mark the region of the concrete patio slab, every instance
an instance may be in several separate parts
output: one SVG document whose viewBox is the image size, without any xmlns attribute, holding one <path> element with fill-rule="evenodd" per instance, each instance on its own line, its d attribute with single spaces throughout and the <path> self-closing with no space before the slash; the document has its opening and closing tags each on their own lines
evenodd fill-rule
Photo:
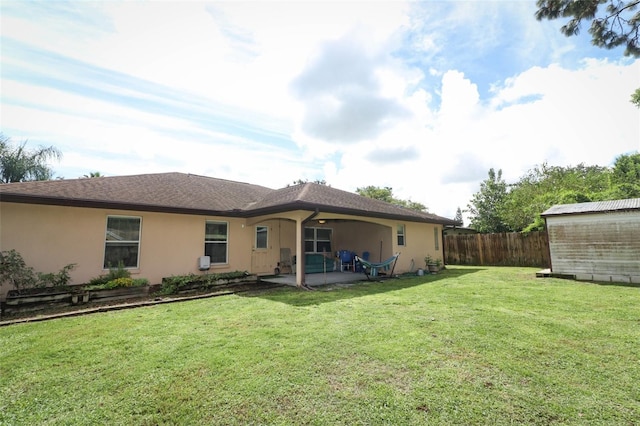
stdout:
<svg viewBox="0 0 640 426">
<path fill-rule="evenodd" d="M 341 283 L 352 283 L 367 280 L 365 273 L 343 272 L 326 272 L 328 273 L 306 274 L 305 281 L 308 286 L 316 286 Z M 264 282 L 282 284 L 296 286 L 296 274 L 283 274 L 275 277 L 259 277 L 260 281 Z"/>
</svg>

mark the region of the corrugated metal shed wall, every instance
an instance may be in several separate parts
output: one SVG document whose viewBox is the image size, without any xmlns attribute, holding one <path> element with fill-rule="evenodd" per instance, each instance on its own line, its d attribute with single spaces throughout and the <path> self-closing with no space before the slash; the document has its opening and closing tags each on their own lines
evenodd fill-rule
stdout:
<svg viewBox="0 0 640 426">
<path fill-rule="evenodd" d="M 553 216 L 547 217 L 547 224 L 552 272 L 559 274 L 575 275 L 577 279 L 585 280 L 640 283 L 640 211 L 617 212 Z"/>
</svg>

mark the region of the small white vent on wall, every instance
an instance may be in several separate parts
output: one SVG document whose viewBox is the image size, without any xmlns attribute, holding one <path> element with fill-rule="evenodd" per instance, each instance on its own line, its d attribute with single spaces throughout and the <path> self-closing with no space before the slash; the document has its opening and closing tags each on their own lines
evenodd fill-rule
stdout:
<svg viewBox="0 0 640 426">
<path fill-rule="evenodd" d="M 208 256 L 200 256 L 198 260 L 198 266 L 199 270 L 203 271 L 204 270 L 209 270 L 210 268 L 210 257 Z"/>
</svg>

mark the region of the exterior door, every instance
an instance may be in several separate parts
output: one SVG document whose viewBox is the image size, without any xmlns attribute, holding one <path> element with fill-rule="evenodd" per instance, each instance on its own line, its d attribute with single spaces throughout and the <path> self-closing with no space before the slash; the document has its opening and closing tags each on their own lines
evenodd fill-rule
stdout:
<svg viewBox="0 0 640 426">
<path fill-rule="evenodd" d="M 275 266 L 272 266 L 270 261 L 269 234 L 269 226 L 257 225 L 254 231 L 254 239 L 252 253 L 252 273 L 257 274 L 272 274 Z"/>
</svg>

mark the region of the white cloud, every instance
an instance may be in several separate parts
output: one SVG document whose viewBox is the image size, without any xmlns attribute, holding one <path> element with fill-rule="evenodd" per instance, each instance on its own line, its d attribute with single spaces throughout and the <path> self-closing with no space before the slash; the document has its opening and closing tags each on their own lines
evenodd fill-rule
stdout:
<svg viewBox="0 0 640 426">
<path fill-rule="evenodd" d="M 399 126 L 377 139 L 346 150 L 336 176 L 339 182 L 348 182 L 345 189 L 368 185 L 391 186 L 400 196 L 424 203 L 435 213 L 453 216 L 458 205 L 464 208 L 490 168 L 503 169 L 505 180 L 514 182 L 529 169 L 546 161 L 555 165 L 576 165 L 580 163 L 608 166 L 618 154 L 640 149 L 640 115 L 628 100 L 632 91 L 640 85 L 640 60 L 630 66 L 602 61 L 586 61 L 581 69 L 569 70 L 556 66 L 536 67 L 510 79 L 486 103 L 480 100 L 475 85 L 460 72 L 450 71 L 443 76 L 441 108 L 427 115 L 415 111 L 413 123 Z M 374 153 L 392 150 L 384 162 Z M 394 157 L 410 151 L 412 155 L 402 157 L 402 161 L 394 162 Z"/>
</svg>

